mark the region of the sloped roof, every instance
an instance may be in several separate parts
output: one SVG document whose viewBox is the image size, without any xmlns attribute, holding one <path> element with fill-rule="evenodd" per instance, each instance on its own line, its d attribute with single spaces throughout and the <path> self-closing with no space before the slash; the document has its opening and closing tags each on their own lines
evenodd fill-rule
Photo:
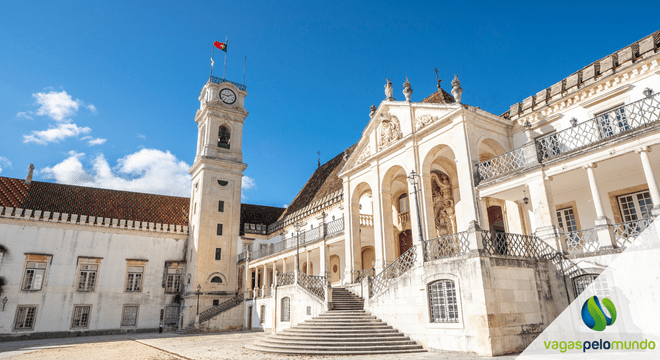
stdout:
<svg viewBox="0 0 660 360">
<path fill-rule="evenodd" d="M 240 225 L 242 230 L 245 223 L 270 225 L 278 220 L 278 219 L 285 210 L 285 208 L 267 206 L 248 204 L 241 204 L 241 221 Z"/>
<path fill-rule="evenodd" d="M 286 218 L 286 216 L 306 207 L 311 204 L 324 198 L 331 194 L 343 189 L 342 180 L 337 176 L 345 164 L 344 153 L 342 152 L 327 162 L 316 169 L 316 170 L 287 208 L 285 212 L 280 216 L 280 220 Z M 347 149 L 350 155 L 358 144 L 355 144 Z"/>
<path fill-rule="evenodd" d="M 438 103 L 442 104 L 455 103 L 455 100 L 453 96 L 445 91 L 444 89 L 440 88 L 438 88 L 440 89 L 420 102 L 423 103 Z"/>
<path fill-rule="evenodd" d="M 189 198 L 123 191 L 35 181 L 27 186 L 22 179 L 0 177 L 0 206 L 73 214 L 159 223 L 165 224 L 188 225 Z"/>
</svg>

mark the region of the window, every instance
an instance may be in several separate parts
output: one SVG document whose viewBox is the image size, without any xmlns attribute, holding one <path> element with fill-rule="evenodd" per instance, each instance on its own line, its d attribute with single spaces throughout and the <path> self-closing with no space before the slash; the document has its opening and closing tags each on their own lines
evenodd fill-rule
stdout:
<svg viewBox="0 0 660 360">
<path fill-rule="evenodd" d="M 179 292 L 180 285 L 181 279 L 181 269 L 171 268 L 167 268 L 166 289 L 166 293 L 175 293 Z"/>
<path fill-rule="evenodd" d="M 223 229 L 223 224 L 217 224 L 217 235 L 222 235 Z"/>
<path fill-rule="evenodd" d="M 31 330 L 34 328 L 34 324 L 36 316 L 36 306 L 19 306 L 17 310 L 14 329 L 19 330 Z"/>
<path fill-rule="evenodd" d="M 619 196 L 618 195 L 617 200 L 622 218 L 624 222 L 633 221 L 650 218 L 651 216 L 651 209 L 654 207 L 648 190 L 638 192 Z"/>
<path fill-rule="evenodd" d="M 403 194 L 399 197 L 398 202 L 399 200 L 399 213 L 408 212 L 409 210 L 408 194 Z"/>
<path fill-rule="evenodd" d="M 164 320 L 164 324 L 167 325 L 176 325 L 178 317 L 178 313 L 179 307 L 177 306 L 167 306 L 165 309 Z"/>
<path fill-rule="evenodd" d="M 37 291 L 42 289 L 46 266 L 46 262 L 27 262 L 25 274 L 23 282 L 22 290 L 27 291 Z"/>
<path fill-rule="evenodd" d="M 286 297 L 281 299 L 281 321 L 284 322 L 289 322 L 290 320 L 290 298 Z"/>
<path fill-rule="evenodd" d="M 217 276 L 216 276 L 212 278 L 211 283 L 221 283 L 223 282 L 221 277 Z"/>
<path fill-rule="evenodd" d="M 263 324 L 265 323 L 265 317 L 266 307 L 265 305 L 261 305 L 260 319 L 260 323 Z"/>
<path fill-rule="evenodd" d="M 213 300 L 213 306 L 216 307 L 214 306 L 219 306 L 219 301 L 220 300 L 217 299 Z"/>
<path fill-rule="evenodd" d="M 576 297 L 580 295 L 587 287 L 593 283 L 594 285 L 593 289 L 596 295 L 600 297 L 608 297 L 608 290 L 607 282 L 604 278 L 600 278 L 598 274 L 587 274 L 576 277 L 573 281 L 575 293 Z"/>
<path fill-rule="evenodd" d="M 71 326 L 74 328 L 78 327 L 87 328 L 89 320 L 90 306 L 74 306 L 73 317 Z"/>
<path fill-rule="evenodd" d="M 573 232 L 578 231 L 572 206 L 567 208 L 561 209 L 556 211 L 559 227 L 563 229 L 565 233 Z"/>
<path fill-rule="evenodd" d="M 97 275 L 98 265 L 94 264 L 81 264 L 79 274 L 77 291 L 82 292 L 90 292 L 94 291 L 95 287 L 96 279 Z"/>
<path fill-rule="evenodd" d="M 216 248 L 215 255 L 215 260 L 221 260 L 221 248 Z"/>
<path fill-rule="evenodd" d="M 244 244 L 245 253 L 246 252 L 251 252 L 252 250 L 252 244 Z"/>
<path fill-rule="evenodd" d="M 218 212 L 224 212 L 224 201 L 219 201 L 218 206 Z"/>
<path fill-rule="evenodd" d="M 220 126 L 219 130 L 218 139 L 218 147 L 229 149 L 230 147 L 230 133 L 228 129 L 224 126 Z"/>
<path fill-rule="evenodd" d="M 451 323 L 458 322 L 458 309 L 456 291 L 454 281 L 450 280 L 438 280 L 429 284 L 428 291 L 429 291 L 430 321 L 434 323 Z"/>
<path fill-rule="evenodd" d="M 136 326 L 137 322 L 138 310 L 139 306 L 136 306 L 132 305 L 130 306 L 124 306 L 123 308 L 123 312 L 121 324 L 123 326 Z"/>
<path fill-rule="evenodd" d="M 266 244 L 260 244 L 259 247 L 260 245 L 260 250 L 265 249 L 269 246 Z"/>
<path fill-rule="evenodd" d="M 599 127 L 601 138 L 607 138 L 626 131 L 630 129 L 624 107 L 621 105 L 594 115 Z"/>
<path fill-rule="evenodd" d="M 126 292 L 137 292 L 141 291 L 142 280 L 143 274 L 143 267 L 133 266 L 128 266 L 128 272 L 126 286 Z"/>
</svg>

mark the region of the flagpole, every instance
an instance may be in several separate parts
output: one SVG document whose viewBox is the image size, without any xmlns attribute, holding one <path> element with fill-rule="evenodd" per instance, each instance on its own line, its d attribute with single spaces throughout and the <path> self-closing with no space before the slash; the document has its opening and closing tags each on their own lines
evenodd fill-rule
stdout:
<svg viewBox="0 0 660 360">
<path fill-rule="evenodd" d="M 212 76 L 212 72 L 214 63 L 213 61 L 214 55 L 214 51 L 215 45 L 212 45 L 212 52 L 211 65 L 210 76 Z"/>
<path fill-rule="evenodd" d="M 228 43 L 228 39 L 226 36 L 225 47 L 225 57 L 224 66 L 223 75 L 223 79 L 226 79 L 226 67 L 227 51 Z"/>
</svg>

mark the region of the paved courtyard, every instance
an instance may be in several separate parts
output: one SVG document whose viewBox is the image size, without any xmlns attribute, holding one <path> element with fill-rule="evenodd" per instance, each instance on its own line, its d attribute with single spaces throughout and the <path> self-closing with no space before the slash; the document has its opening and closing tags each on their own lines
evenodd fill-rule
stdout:
<svg viewBox="0 0 660 360">
<path fill-rule="evenodd" d="M 470 354 L 450 352 L 433 352 L 398 355 L 338 356 L 293 356 L 269 354 L 247 350 L 242 346 L 262 339 L 267 334 L 260 332 L 234 332 L 230 333 L 183 335 L 169 333 L 86 337 L 5 342 L 0 342 L 0 359 L 12 359 L 23 360 L 42 359 L 57 360 L 62 359 L 71 360 L 94 359 L 169 360 L 182 359 L 193 360 L 222 359 L 287 360 L 314 359 L 333 360 L 337 359 L 352 360 L 394 360 L 415 359 L 426 360 L 457 359 L 461 360 L 476 359 L 489 359 Z M 496 357 L 496 359 L 514 360 L 515 356 Z"/>
</svg>

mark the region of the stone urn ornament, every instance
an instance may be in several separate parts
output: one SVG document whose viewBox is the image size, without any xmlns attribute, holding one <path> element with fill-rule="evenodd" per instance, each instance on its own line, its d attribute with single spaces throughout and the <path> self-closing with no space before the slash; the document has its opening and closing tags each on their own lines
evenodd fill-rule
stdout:
<svg viewBox="0 0 660 360">
<path fill-rule="evenodd" d="M 390 81 L 388 77 L 386 80 L 385 90 L 386 100 L 388 101 L 392 101 L 396 100 L 393 98 L 393 86 L 391 81 Z"/>
<path fill-rule="evenodd" d="M 370 107 L 370 111 L 369 116 L 371 119 L 375 114 L 377 110 L 377 107 L 375 105 L 371 105 Z"/>
<path fill-rule="evenodd" d="M 411 100 L 411 96 L 413 92 L 411 85 L 408 79 L 408 77 L 406 77 L 406 80 L 403 85 L 404 86 L 403 93 L 406 99 L 406 101 L 410 102 Z"/>
<path fill-rule="evenodd" d="M 451 83 L 452 87 L 452 88 L 451 92 L 455 99 L 457 103 L 461 103 L 461 99 L 463 90 L 460 85 L 460 81 L 458 79 L 456 73 L 455 76 Z"/>
</svg>

